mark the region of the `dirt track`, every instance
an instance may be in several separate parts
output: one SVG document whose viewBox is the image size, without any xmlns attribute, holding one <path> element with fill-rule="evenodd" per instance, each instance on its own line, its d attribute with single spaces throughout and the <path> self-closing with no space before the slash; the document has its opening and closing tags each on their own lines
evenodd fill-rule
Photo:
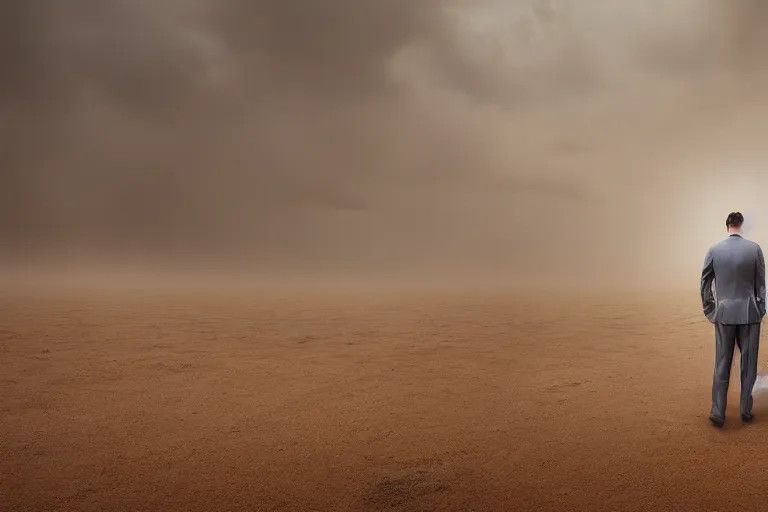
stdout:
<svg viewBox="0 0 768 512">
<path fill-rule="evenodd" d="M 711 326 L 702 320 L 694 292 L 664 297 L 660 305 L 642 297 L 604 298 L 520 299 L 509 294 L 383 293 L 194 296 L 4 295 L 0 331 L 0 509 L 26 511 L 293 511 L 734 510 L 766 510 L 768 501 L 768 399 L 756 400 L 756 424 L 744 427 L 738 422 L 737 381 L 733 380 L 727 429 L 715 432 L 706 421 L 709 404 L 713 351 Z"/>
</svg>

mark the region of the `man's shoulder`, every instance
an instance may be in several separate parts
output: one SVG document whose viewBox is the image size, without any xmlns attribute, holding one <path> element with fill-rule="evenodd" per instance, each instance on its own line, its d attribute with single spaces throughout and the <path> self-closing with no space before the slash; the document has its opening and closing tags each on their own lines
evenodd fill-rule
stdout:
<svg viewBox="0 0 768 512">
<path fill-rule="evenodd" d="M 747 239 L 742 237 L 732 237 L 737 244 L 743 252 L 745 250 L 749 252 L 762 252 L 760 245 L 756 242 Z M 731 241 L 731 239 L 726 239 L 716 245 L 718 245 Z"/>
<path fill-rule="evenodd" d="M 761 251 L 760 245 L 753 241 L 740 237 L 729 237 L 716 243 L 709 248 L 709 253 L 713 254 L 720 252 L 730 252 L 735 249 L 741 251 L 747 250 L 750 251 Z"/>
<path fill-rule="evenodd" d="M 761 249 L 760 245 L 756 242 L 749 240 L 745 238 L 740 238 L 740 239 L 743 244 L 751 249 L 756 250 L 761 250 Z"/>
</svg>

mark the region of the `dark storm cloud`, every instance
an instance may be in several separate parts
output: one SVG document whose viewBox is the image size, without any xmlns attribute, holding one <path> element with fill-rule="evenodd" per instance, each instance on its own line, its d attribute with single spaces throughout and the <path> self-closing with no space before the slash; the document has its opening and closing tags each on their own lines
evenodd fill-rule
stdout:
<svg viewBox="0 0 768 512">
<path fill-rule="evenodd" d="M 438 10 L 400 1 L 381 3 L 337 2 L 173 2 L 76 0 L 68 3 L 35 0 L 2 4 L 2 58 L 4 73 L 0 94 L 6 148 L 2 189 L 4 248 L 12 247 L 39 229 L 41 239 L 55 231 L 97 240 L 101 237 L 127 239 L 147 235 L 136 243 L 172 236 L 195 243 L 231 230 L 233 239 L 259 239 L 259 224 L 271 226 L 267 231 L 294 229 L 297 239 L 303 227 L 291 219 L 305 206 L 323 202 L 329 208 L 359 208 L 360 200 L 344 191 L 349 175 L 371 172 L 371 159 L 377 151 L 366 109 L 371 100 L 394 92 L 387 80 L 385 63 L 404 43 L 427 34 L 439 21 Z"/>
<path fill-rule="evenodd" d="M 405 0 L 395 0 L 388 2 L 360 2 L 352 0 L 307 3 L 300 0 L 269 0 L 254 2 L 246 0 L 225 0 L 211 5 L 212 27 L 221 37 L 234 58 L 243 66 L 239 70 L 254 72 L 253 80 L 265 80 L 293 92 L 310 92 L 314 96 L 325 96 L 345 101 L 368 98 L 370 94 L 386 92 L 390 86 L 384 63 L 406 43 L 424 37 L 432 37 L 440 28 L 439 2 L 412 2 Z"/>
<path fill-rule="evenodd" d="M 744 70 L 748 71 L 755 68 L 765 68 L 765 53 L 768 48 L 768 33 L 765 29 L 765 24 L 768 19 L 768 4 L 757 0 L 737 0 L 732 2 L 722 2 L 718 7 L 724 14 L 724 18 L 728 25 L 727 36 L 730 50 L 729 57 Z"/>
<path fill-rule="evenodd" d="M 27 0 L 0 4 L 0 134 L 4 139 L 0 180 L 0 240 L 4 251 L 62 254 L 63 249 L 241 257 L 257 266 L 271 262 L 304 265 L 439 266 L 507 261 L 512 268 L 538 257 L 541 267 L 560 268 L 559 247 L 569 239 L 572 265 L 594 264 L 588 224 L 600 218 L 607 228 L 639 223 L 638 183 L 649 188 L 661 178 L 652 170 L 661 158 L 679 154 L 714 117 L 719 84 L 711 76 L 726 76 L 733 81 L 759 68 L 763 37 L 764 2 L 709 3 L 711 15 L 702 17 L 701 1 L 670 13 L 661 2 L 650 2 L 658 11 L 598 1 L 590 7 L 567 1 L 503 2 L 423 1 L 182 0 L 161 2 L 146 0 Z M 549 235 L 521 248 L 517 235 L 537 233 L 534 222 Z M 606 259 L 620 249 L 600 251 Z"/>
</svg>

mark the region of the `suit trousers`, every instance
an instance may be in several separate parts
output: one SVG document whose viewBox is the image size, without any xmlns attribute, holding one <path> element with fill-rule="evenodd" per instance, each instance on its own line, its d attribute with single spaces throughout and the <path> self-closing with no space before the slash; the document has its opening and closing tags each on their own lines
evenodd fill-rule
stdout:
<svg viewBox="0 0 768 512">
<path fill-rule="evenodd" d="M 741 388 L 740 401 L 740 411 L 742 416 L 750 416 L 752 409 L 752 392 L 757 376 L 758 353 L 761 324 L 727 324 L 715 323 L 716 345 L 715 366 L 712 391 L 712 404 L 711 417 L 724 419 L 726 408 L 731 369 L 735 345 L 739 347 L 741 356 L 740 365 Z"/>
</svg>

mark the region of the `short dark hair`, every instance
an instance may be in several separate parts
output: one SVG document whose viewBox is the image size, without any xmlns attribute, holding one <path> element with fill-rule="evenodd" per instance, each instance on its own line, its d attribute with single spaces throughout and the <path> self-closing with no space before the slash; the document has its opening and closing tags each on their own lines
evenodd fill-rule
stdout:
<svg viewBox="0 0 768 512">
<path fill-rule="evenodd" d="M 726 227 L 741 227 L 744 221 L 743 215 L 739 212 L 731 212 L 728 216 L 726 220 Z"/>
</svg>

